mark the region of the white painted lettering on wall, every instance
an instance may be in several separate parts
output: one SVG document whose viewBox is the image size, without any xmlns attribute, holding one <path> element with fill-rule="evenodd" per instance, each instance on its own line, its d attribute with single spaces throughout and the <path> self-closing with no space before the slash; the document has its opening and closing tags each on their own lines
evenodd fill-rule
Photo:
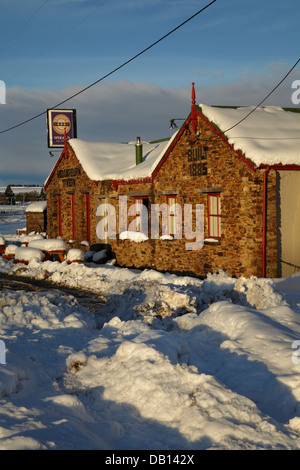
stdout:
<svg viewBox="0 0 300 470">
<path fill-rule="evenodd" d="M 6 104 L 6 87 L 4 81 L 0 80 L 0 104 Z"/>
</svg>

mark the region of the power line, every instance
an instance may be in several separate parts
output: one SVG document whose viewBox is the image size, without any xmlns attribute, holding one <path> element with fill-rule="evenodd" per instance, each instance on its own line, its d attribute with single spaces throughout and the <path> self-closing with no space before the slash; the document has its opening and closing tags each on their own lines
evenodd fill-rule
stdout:
<svg viewBox="0 0 300 470">
<path fill-rule="evenodd" d="M 21 68 L 4 80 L 5 82 L 6 83 L 16 76 L 20 72 L 35 62 L 56 44 L 61 41 L 85 21 L 91 16 L 95 14 L 97 10 L 103 6 L 104 4 L 108 2 L 108 0 L 103 0 L 101 4 L 100 5 L 98 4 L 96 8 L 91 11 L 83 18 L 73 26 L 64 34 L 53 42 L 49 47 L 45 49 L 35 58 L 26 64 Z M 49 0 L 46 0 L 45 3 L 48 1 Z"/>
<path fill-rule="evenodd" d="M 148 51 L 156 45 L 165 39 L 176 31 L 189 22 L 216 2 L 218 0 L 213 0 L 208 4 L 186 20 L 166 34 L 156 41 L 129 59 L 113 70 L 92 83 L 71 96 L 52 107 L 54 109 L 79 95 L 102 81 L 107 78 L 139 57 Z M 46 114 L 46 110 L 20 123 L 10 127 L 4 130 L 0 131 L 0 135 L 30 122 Z"/>
<path fill-rule="evenodd" d="M 220 135 L 224 135 L 229 131 L 236 127 L 244 121 L 254 112 L 268 99 L 271 95 L 283 82 L 290 74 L 296 67 L 300 61 L 300 57 L 296 62 L 289 70 L 286 74 L 277 84 L 267 95 L 261 102 L 257 105 L 245 116 L 232 126 L 227 129 L 224 131 L 219 131 L 219 135 L 217 136 L 206 139 L 200 139 L 202 140 L 209 141 L 218 139 Z"/>
<path fill-rule="evenodd" d="M 49 0 L 45 0 L 37 9 L 23 24 L 8 40 L 5 44 L 4 43 L 0 49 L 1 52 L 19 33 L 27 26 L 27 25 L 38 13 L 44 6 Z"/>
<path fill-rule="evenodd" d="M 236 127 L 242 122 L 245 120 L 270 97 L 270 96 L 283 82 L 294 69 L 298 64 L 300 61 L 300 57 L 296 62 L 290 69 L 286 74 L 277 84 L 268 94 L 261 102 L 257 105 L 245 116 L 242 119 L 232 126 L 221 133 L 224 134 L 229 131 Z"/>
</svg>

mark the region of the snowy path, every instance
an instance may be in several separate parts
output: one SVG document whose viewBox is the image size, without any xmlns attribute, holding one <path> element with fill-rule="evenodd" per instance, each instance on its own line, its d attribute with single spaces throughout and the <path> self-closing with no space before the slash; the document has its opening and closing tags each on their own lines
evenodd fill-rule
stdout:
<svg viewBox="0 0 300 470">
<path fill-rule="evenodd" d="M 88 311 L 97 312 L 104 304 L 106 299 L 100 295 L 96 295 L 90 291 L 77 289 L 65 286 L 57 285 L 46 281 L 33 279 L 33 278 L 22 276 L 10 275 L 0 272 L 0 290 L 22 290 L 42 293 L 46 291 L 51 291 L 55 290 L 64 295 L 70 295 L 76 298 L 81 306 L 85 307 Z"/>
<path fill-rule="evenodd" d="M 111 265 L 80 265 L 32 260 L 17 282 L 26 282 L 25 275 L 35 282 L 47 270 L 47 280 L 54 289 L 38 291 L 0 290 L 0 340 L 5 343 L 6 364 L 0 364 L 0 449 L 82 449 L 123 450 L 274 449 L 300 449 L 300 299 L 300 273 L 283 280 L 231 278 L 224 273 L 209 275 L 205 281 L 147 270 L 143 271 L 124 269 Z M 88 298 L 102 302 L 102 295 L 107 300 L 95 316 L 93 310 L 89 311 L 69 292 L 89 290 Z M 20 266 L 0 258 L 0 282 L 14 274 Z M 58 285 L 69 291 L 63 294 Z M 97 319 L 101 316 L 101 329 Z"/>
<path fill-rule="evenodd" d="M 294 285 L 292 303 L 288 303 L 283 292 L 278 291 L 271 280 L 234 280 L 222 273 L 209 277 L 205 282 L 147 271 L 141 272 L 121 269 L 110 266 L 95 267 L 73 266 L 51 263 L 51 278 L 73 287 L 93 286 L 96 292 L 107 295 L 108 299 L 101 311 L 106 322 L 102 329 L 96 328 L 95 318 L 72 297 L 63 295 L 56 290 L 51 292 L 0 292 L 0 331 L 7 348 L 7 364 L 0 367 L 0 449 L 103 449 L 107 450 L 134 449 L 300 449 L 300 388 L 300 365 L 292 363 L 292 342 L 300 338 L 300 276 L 295 276 L 281 284 L 289 294 L 288 286 Z M 34 277 L 46 265 L 34 262 L 26 272 Z M 13 267 L 3 260 L 1 270 L 6 273 Z"/>
</svg>

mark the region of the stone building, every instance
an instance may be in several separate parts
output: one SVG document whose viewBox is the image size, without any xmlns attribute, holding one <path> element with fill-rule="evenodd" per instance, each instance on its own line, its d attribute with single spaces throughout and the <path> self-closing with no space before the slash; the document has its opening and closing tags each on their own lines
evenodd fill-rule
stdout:
<svg viewBox="0 0 300 470">
<path fill-rule="evenodd" d="M 26 230 L 27 234 L 33 232 L 37 233 L 46 232 L 47 226 L 47 201 L 35 201 L 27 206 L 26 211 Z"/>
<path fill-rule="evenodd" d="M 47 196 L 48 237 L 60 236 L 77 247 L 85 240 L 98 249 L 107 248 L 120 266 L 143 268 L 200 276 L 222 269 L 232 276 L 261 276 L 272 277 L 285 276 L 300 268 L 300 244 L 298 234 L 300 222 L 300 158 L 296 149 L 300 127 L 300 114 L 280 108 L 221 108 L 195 104 L 195 93 L 193 86 L 191 112 L 181 127 L 169 140 L 162 142 L 117 144 L 87 142 L 77 139 L 68 141 L 45 185 Z"/>
</svg>

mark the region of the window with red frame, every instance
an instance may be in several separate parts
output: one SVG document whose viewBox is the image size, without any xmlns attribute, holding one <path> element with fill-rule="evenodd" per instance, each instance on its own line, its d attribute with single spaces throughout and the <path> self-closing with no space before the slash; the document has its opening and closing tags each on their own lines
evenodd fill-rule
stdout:
<svg viewBox="0 0 300 470">
<path fill-rule="evenodd" d="M 208 195 L 208 236 L 212 238 L 221 238 L 221 210 L 220 197 L 220 193 L 212 193 Z"/>
<path fill-rule="evenodd" d="M 149 198 L 147 197 L 143 197 L 139 198 L 135 198 L 134 202 L 135 204 L 135 228 L 136 232 L 141 232 L 147 234 L 148 234 L 148 218 Z"/>
</svg>

